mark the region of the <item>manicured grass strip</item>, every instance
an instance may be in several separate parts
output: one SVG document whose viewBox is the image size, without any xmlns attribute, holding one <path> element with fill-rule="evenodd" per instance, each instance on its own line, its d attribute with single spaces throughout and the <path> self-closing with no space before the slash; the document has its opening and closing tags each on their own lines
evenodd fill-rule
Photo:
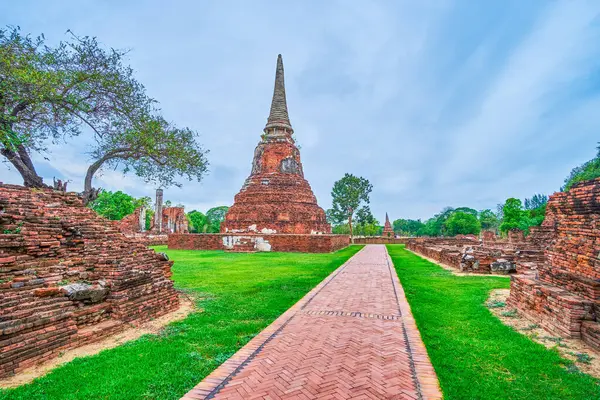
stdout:
<svg viewBox="0 0 600 400">
<path fill-rule="evenodd" d="M 549 350 L 501 323 L 484 305 L 492 288 L 509 288 L 509 278 L 476 276 L 457 277 L 440 267 L 409 252 L 401 245 L 388 245 L 388 250 L 392 259 L 439 380 L 446 400 L 451 399 L 528 399 L 600 399 L 599 381 L 574 369 L 571 362 L 560 357 L 556 351 Z"/>
<path fill-rule="evenodd" d="M 331 254 L 261 253 L 248 254 L 213 251 L 193 251 L 167 250 L 165 246 L 156 249 L 165 252 L 174 260 L 173 275 L 177 288 L 186 290 L 198 299 L 198 305 L 205 310 L 191 315 L 185 320 L 171 324 L 162 335 L 148 335 L 119 347 L 105 351 L 95 356 L 77 359 L 28 385 L 11 390 L 0 391 L 0 399 L 178 399 L 309 291 L 334 270 L 359 250 L 362 246 L 353 246 Z"/>
</svg>

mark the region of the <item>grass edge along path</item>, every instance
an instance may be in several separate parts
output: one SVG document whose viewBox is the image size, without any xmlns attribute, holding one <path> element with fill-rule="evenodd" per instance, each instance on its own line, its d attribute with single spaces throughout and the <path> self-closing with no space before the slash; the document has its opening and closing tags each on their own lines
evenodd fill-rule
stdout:
<svg viewBox="0 0 600 400">
<path fill-rule="evenodd" d="M 220 251 L 199 251 L 169 250 L 164 247 L 156 247 L 158 251 L 165 251 L 175 263 L 172 270 L 176 287 L 185 291 L 195 298 L 197 305 L 202 311 L 193 313 L 184 320 L 170 324 L 160 335 L 148 335 L 93 356 L 78 358 L 27 384 L 14 389 L 0 390 L 0 400 L 112 399 L 178 399 L 182 396 L 324 279 L 364 246 L 352 246 L 336 252 L 325 254 L 285 253 L 228 253 Z"/>
<path fill-rule="evenodd" d="M 482 276 L 456 276 L 441 267 L 406 250 L 403 245 L 386 245 L 391 257 L 431 360 L 438 376 L 445 399 L 525 399 L 529 400 L 544 399 L 587 399 L 600 399 L 599 381 L 576 370 L 571 361 L 561 358 L 556 351 L 550 350 L 503 324 L 487 308 L 485 303 L 492 289 L 509 287 L 509 278 Z"/>
</svg>

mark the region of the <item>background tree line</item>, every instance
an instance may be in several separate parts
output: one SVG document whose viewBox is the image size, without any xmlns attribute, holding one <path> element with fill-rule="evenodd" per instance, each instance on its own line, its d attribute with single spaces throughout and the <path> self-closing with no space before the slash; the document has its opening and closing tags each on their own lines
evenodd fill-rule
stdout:
<svg viewBox="0 0 600 400">
<path fill-rule="evenodd" d="M 145 229 L 148 230 L 151 228 L 154 215 L 154 205 L 149 197 L 136 198 L 121 191 L 112 192 L 110 191 L 101 191 L 98 196 L 94 201 L 90 202 L 88 206 L 93 209 L 99 214 L 111 220 L 120 220 L 134 212 L 138 207 L 146 207 L 146 214 Z M 186 213 L 190 232 L 195 233 L 216 233 L 220 232 L 220 226 L 229 208 L 228 206 L 217 206 L 210 209 L 205 213 L 195 210 Z M 164 201 L 164 207 L 171 207 L 173 203 L 169 200 Z M 177 204 L 176 207 L 185 207 L 181 204 Z"/>
<path fill-rule="evenodd" d="M 519 199 L 509 198 L 503 203 L 498 205 L 495 212 L 489 209 L 478 211 L 467 207 L 455 208 L 448 207 L 424 222 L 420 220 L 398 219 L 393 222 L 393 227 L 396 234 L 406 236 L 453 236 L 459 234 L 473 234 L 477 235 L 483 230 L 491 230 L 501 234 L 505 234 L 512 229 L 519 229 L 528 234 L 531 227 L 541 225 L 544 220 L 548 196 L 543 194 L 535 194 L 530 198 L 526 198 L 523 202 Z M 575 167 L 565 179 L 560 191 L 569 191 L 576 183 L 600 177 L 600 145 L 595 157 L 579 166 Z"/>
</svg>

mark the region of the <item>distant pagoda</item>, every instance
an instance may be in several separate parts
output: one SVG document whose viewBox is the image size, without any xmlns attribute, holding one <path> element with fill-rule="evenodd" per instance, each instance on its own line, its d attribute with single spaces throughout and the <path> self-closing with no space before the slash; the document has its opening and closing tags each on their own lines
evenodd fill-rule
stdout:
<svg viewBox="0 0 600 400">
<path fill-rule="evenodd" d="M 386 213 L 386 217 L 383 231 L 382 236 L 389 237 L 394 237 L 395 235 L 393 228 L 389 220 L 389 218 L 387 212 Z"/>
<path fill-rule="evenodd" d="M 278 55 L 274 90 L 270 113 L 262 137 L 255 150 L 251 173 L 240 191 L 235 197 L 234 204 L 229 210 L 221 227 L 221 233 L 257 233 L 306 234 L 331 233 L 331 226 L 327 223 L 325 213 L 318 205 L 308 181 L 304 179 L 303 170 L 299 151 L 292 137 L 294 131 L 289 120 L 286 98 L 282 57 Z"/>
</svg>

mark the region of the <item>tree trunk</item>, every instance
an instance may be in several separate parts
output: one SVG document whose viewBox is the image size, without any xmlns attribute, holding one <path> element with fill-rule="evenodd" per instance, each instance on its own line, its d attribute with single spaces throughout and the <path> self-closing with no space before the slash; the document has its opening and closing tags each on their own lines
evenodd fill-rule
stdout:
<svg viewBox="0 0 600 400">
<path fill-rule="evenodd" d="M 50 187 L 43 183 L 43 178 L 38 175 L 24 146 L 18 145 L 17 152 L 6 148 L 2 149 L 0 153 L 8 159 L 9 161 L 21 175 L 24 182 L 24 186 L 32 188 L 43 188 Z"/>
<path fill-rule="evenodd" d="M 102 158 L 98 160 L 91 165 L 89 167 L 87 171 L 84 183 L 83 200 L 84 205 L 86 205 L 98 197 L 99 190 L 95 190 L 92 186 L 92 181 L 94 175 L 102 165 L 105 160 L 106 159 Z"/>
<path fill-rule="evenodd" d="M 354 244 L 353 232 L 352 221 L 352 214 L 349 214 L 348 221 L 349 226 L 350 234 L 351 243 Z"/>
<path fill-rule="evenodd" d="M 117 150 L 113 152 L 109 152 L 89 166 L 86 175 L 84 182 L 83 202 L 85 206 L 86 205 L 97 198 L 99 193 L 99 189 L 94 189 L 92 186 L 92 181 L 95 174 L 102 166 L 106 161 L 116 158 L 119 158 Z"/>
</svg>

